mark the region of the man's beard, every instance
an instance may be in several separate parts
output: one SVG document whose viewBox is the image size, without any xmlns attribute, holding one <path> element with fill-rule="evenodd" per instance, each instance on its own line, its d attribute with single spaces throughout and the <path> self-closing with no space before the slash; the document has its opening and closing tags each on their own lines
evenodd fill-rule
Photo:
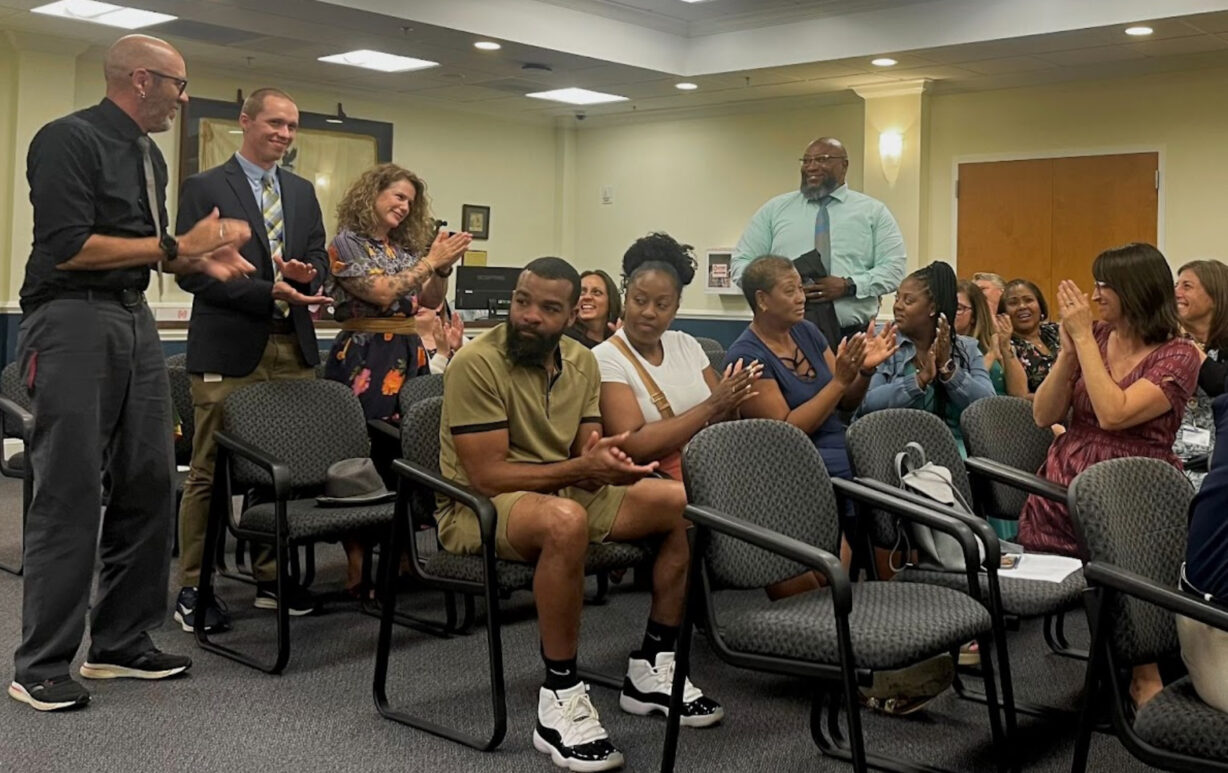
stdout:
<svg viewBox="0 0 1228 773">
<path fill-rule="evenodd" d="M 543 366 L 546 356 L 552 352 L 559 343 L 563 334 L 561 330 L 551 337 L 533 336 L 524 334 L 513 324 L 509 320 L 507 338 L 507 353 L 510 359 L 517 365 L 535 366 Z"/>
<path fill-rule="evenodd" d="M 799 189 L 804 198 L 810 201 L 815 201 L 831 194 L 835 188 L 834 181 L 829 177 L 825 175 L 820 183 L 813 185 L 806 184 L 806 176 L 803 172 L 801 176 L 801 181 Z"/>
</svg>

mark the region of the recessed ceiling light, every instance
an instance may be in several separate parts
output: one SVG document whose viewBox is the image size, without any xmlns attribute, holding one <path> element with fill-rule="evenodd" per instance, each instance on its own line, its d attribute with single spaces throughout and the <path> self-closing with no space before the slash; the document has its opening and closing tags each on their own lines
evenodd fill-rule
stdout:
<svg viewBox="0 0 1228 773">
<path fill-rule="evenodd" d="M 881 57 L 872 60 L 870 64 L 880 67 L 889 67 L 898 64 L 897 60 L 887 57 Z"/>
<path fill-rule="evenodd" d="M 32 12 L 127 29 L 138 29 L 174 20 L 176 16 L 148 11 L 91 0 L 62 0 L 31 9 Z"/>
<path fill-rule="evenodd" d="M 533 98 L 560 102 L 577 105 L 590 105 L 625 101 L 629 98 L 623 96 L 599 92 L 574 87 L 526 94 L 525 96 Z"/>
<path fill-rule="evenodd" d="M 384 72 L 404 72 L 438 66 L 437 62 L 364 49 L 329 56 L 319 57 L 319 61 L 354 66 Z"/>
<path fill-rule="evenodd" d="M 489 51 L 493 51 L 501 49 L 501 45 L 499 43 L 492 41 L 479 41 L 474 43 L 474 47 L 480 50 Z"/>
<path fill-rule="evenodd" d="M 699 88 L 697 84 L 689 82 L 681 82 L 675 84 L 675 88 L 680 90 L 687 91 L 691 91 L 695 90 Z"/>
<path fill-rule="evenodd" d="M 1125 34 L 1132 36 L 1145 36 L 1153 34 L 1153 28 L 1146 26 L 1133 26 L 1125 29 Z"/>
</svg>

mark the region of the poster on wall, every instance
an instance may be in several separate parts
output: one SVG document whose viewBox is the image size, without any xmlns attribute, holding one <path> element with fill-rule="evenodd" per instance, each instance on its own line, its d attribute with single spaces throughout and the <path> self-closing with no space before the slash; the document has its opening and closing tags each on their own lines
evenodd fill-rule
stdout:
<svg viewBox="0 0 1228 773">
<path fill-rule="evenodd" d="M 732 280 L 731 264 L 733 250 L 729 248 L 713 248 L 706 251 L 705 272 L 705 292 L 711 294 L 718 294 L 739 295 L 742 291 Z"/>
</svg>

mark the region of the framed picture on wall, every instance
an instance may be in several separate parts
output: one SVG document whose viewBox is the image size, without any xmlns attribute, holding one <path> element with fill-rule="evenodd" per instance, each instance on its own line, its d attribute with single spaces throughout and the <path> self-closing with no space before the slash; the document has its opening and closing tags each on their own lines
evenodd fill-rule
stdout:
<svg viewBox="0 0 1228 773">
<path fill-rule="evenodd" d="M 732 280 L 731 276 L 732 248 L 713 248 L 706 251 L 705 272 L 705 292 L 711 294 L 722 294 L 737 295 L 741 293 L 740 289 Z"/>
<path fill-rule="evenodd" d="M 490 206 L 464 204 L 462 208 L 461 225 L 463 230 L 471 234 L 475 240 L 485 240 L 489 238 L 490 218 Z"/>
</svg>

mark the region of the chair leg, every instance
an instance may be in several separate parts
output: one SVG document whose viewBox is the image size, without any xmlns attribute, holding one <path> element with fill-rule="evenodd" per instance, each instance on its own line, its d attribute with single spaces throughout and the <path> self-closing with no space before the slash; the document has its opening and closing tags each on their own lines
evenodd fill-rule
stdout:
<svg viewBox="0 0 1228 773">
<path fill-rule="evenodd" d="M 1083 703 L 1071 768 L 1072 773 L 1082 773 L 1086 770 L 1089 756 L 1091 736 L 1095 728 L 1102 703 L 1100 686 L 1102 674 L 1107 678 L 1111 678 L 1111 674 L 1105 673 L 1104 647 L 1100 642 L 1100 632 L 1103 631 L 1108 605 L 1102 591 L 1090 589 L 1084 593 L 1084 599 L 1087 609 L 1087 615 L 1091 629 L 1091 655 L 1086 670 Z"/>
<path fill-rule="evenodd" d="M 602 605 L 606 603 L 609 590 L 610 579 L 608 572 L 600 572 L 595 575 L 597 588 L 593 597 L 587 600 L 587 603 L 594 605 Z"/>
<path fill-rule="evenodd" d="M 1045 616 L 1043 629 L 1045 640 L 1052 651 L 1057 655 L 1074 659 L 1087 660 L 1089 656 L 1088 650 L 1081 649 L 1072 647 L 1066 638 L 1064 629 L 1065 611 Z"/>
<path fill-rule="evenodd" d="M 376 655 L 375 671 L 373 681 L 373 698 L 380 716 L 465 745 L 483 751 L 491 751 L 499 745 L 506 734 L 507 722 L 505 684 L 502 657 L 501 634 L 497 593 L 489 584 L 486 590 L 487 604 L 487 630 L 493 722 L 488 737 L 475 736 L 456 728 L 447 727 L 426 719 L 391 707 L 387 695 L 388 667 L 390 656 L 396 592 L 395 579 L 395 561 L 381 561 L 381 584 L 380 594 L 382 613 Z M 405 528 L 398 523 L 395 528 L 396 536 L 391 543 L 396 551 L 388 550 L 384 555 L 399 556 Z"/>
</svg>

